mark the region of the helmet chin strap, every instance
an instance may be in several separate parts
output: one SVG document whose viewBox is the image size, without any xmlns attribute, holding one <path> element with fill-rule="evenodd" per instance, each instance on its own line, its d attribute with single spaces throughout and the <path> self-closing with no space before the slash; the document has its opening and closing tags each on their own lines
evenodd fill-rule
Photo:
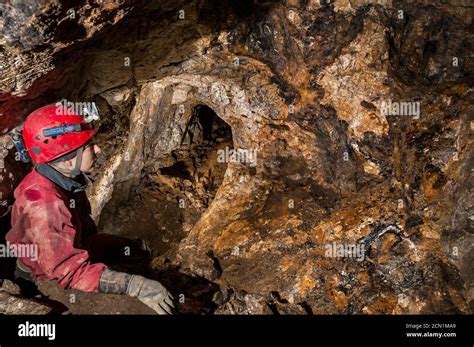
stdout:
<svg viewBox="0 0 474 347">
<path fill-rule="evenodd" d="M 84 148 L 80 147 L 77 151 L 75 167 L 71 170 L 64 169 L 56 167 L 53 168 L 64 174 L 71 175 L 72 177 L 76 177 L 78 176 L 82 173 L 80 169 L 82 162 L 83 156 L 83 152 Z"/>
</svg>

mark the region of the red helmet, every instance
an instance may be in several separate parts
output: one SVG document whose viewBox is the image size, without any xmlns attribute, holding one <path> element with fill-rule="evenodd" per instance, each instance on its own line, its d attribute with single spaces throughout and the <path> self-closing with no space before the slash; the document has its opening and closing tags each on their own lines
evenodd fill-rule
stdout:
<svg viewBox="0 0 474 347">
<path fill-rule="evenodd" d="M 91 139 L 95 132 L 91 124 L 86 122 L 84 118 L 67 108 L 61 105 L 47 105 L 32 112 L 26 119 L 23 128 L 23 137 L 25 145 L 34 163 L 41 164 L 46 163 L 75 150 L 82 146 Z"/>
</svg>

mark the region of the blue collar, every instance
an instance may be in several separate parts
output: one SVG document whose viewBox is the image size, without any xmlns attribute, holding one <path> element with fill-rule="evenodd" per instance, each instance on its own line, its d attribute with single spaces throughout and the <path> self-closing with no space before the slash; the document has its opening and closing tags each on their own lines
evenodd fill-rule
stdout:
<svg viewBox="0 0 474 347">
<path fill-rule="evenodd" d="M 69 191 L 73 193 L 85 190 L 88 183 L 83 174 L 79 175 L 74 179 L 67 177 L 62 174 L 49 165 L 47 164 L 41 164 L 36 166 L 36 171 L 63 189 Z"/>
</svg>

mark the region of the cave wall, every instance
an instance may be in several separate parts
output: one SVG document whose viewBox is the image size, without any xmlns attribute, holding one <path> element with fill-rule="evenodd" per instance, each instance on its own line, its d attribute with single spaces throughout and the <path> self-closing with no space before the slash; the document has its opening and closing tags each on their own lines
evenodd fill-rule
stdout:
<svg viewBox="0 0 474 347">
<path fill-rule="evenodd" d="M 61 99 L 97 101 L 101 113 L 98 140 L 106 146 L 99 177 L 89 193 L 97 221 L 104 206 L 113 209 L 128 198 L 148 160 L 170 152 L 178 145 L 194 105 L 206 104 L 232 127 L 235 147 L 257 150 L 256 167 L 231 162 L 214 201 L 180 246 L 177 262 L 186 271 L 203 276 L 234 292 L 221 312 L 256 313 L 268 312 L 268 301 L 278 313 L 436 313 L 470 312 L 474 296 L 472 276 L 472 195 L 471 182 L 472 150 L 472 5 L 462 1 L 435 2 L 415 1 L 289 1 L 261 2 L 176 1 L 70 2 L 53 0 L 33 3 L 17 1 L 3 7 L 2 21 L 25 20 L 35 11 L 38 15 L 19 30 L 12 24 L 2 26 L 0 99 L 1 129 L 4 133 L 20 123 L 32 108 Z M 355 243 L 383 225 L 396 225 L 403 237 L 389 233 L 376 239 L 366 260 L 326 258 L 324 246 L 333 242 Z M 4 201 L 11 205 L 11 190 L 23 173 L 11 159 L 15 152 L 5 139 L 7 154 L 0 184 Z M 419 102 L 422 108 L 419 117 L 383 114 L 381 104 L 389 100 Z M 65 32 L 79 32 L 73 23 L 68 31 L 61 20 L 70 8 L 78 12 L 83 34 L 64 37 Z M 45 27 L 44 17 L 52 18 Z"/>
</svg>

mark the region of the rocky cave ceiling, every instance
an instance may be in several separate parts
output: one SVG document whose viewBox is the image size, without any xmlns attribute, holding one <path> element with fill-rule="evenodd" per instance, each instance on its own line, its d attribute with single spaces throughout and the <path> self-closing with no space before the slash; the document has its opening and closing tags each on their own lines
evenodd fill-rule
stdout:
<svg viewBox="0 0 474 347">
<path fill-rule="evenodd" d="M 474 294 L 473 273 L 472 156 L 473 106 L 473 5 L 466 1 L 384 1 L 344 0 L 228 1 L 48 0 L 28 1 L 12 0 L 0 2 L 0 186 L 1 198 L 0 215 L 8 212 L 14 187 L 29 168 L 15 160 L 15 151 L 7 133 L 21 124 L 28 113 L 38 107 L 61 100 L 96 103 L 100 112 L 97 140 L 104 151 L 94 185 L 88 189 L 95 220 L 105 229 L 114 230 L 113 220 L 121 208 L 141 191 L 145 175 L 175 188 L 165 177 L 152 176 L 161 168 L 174 166 L 178 159 L 188 163 L 194 149 L 182 146 L 196 107 L 207 107 L 230 128 L 231 136 L 221 141 L 235 148 L 257 151 L 255 164 L 231 162 L 222 170 L 214 191 L 195 216 L 185 221 L 171 253 L 152 260 L 158 269 L 177 265 L 181 272 L 206 279 L 219 288 L 218 313 L 472 313 Z M 326 245 L 336 243 L 356 243 L 363 239 L 367 248 L 364 260 L 326 257 Z M 387 111 L 387 104 L 406 103 L 420 107 L 419 115 Z M 188 179 L 193 190 L 209 185 L 210 177 L 197 170 Z M 199 150 L 209 150 L 209 140 Z M 183 200 L 194 202 L 183 191 Z"/>
</svg>

